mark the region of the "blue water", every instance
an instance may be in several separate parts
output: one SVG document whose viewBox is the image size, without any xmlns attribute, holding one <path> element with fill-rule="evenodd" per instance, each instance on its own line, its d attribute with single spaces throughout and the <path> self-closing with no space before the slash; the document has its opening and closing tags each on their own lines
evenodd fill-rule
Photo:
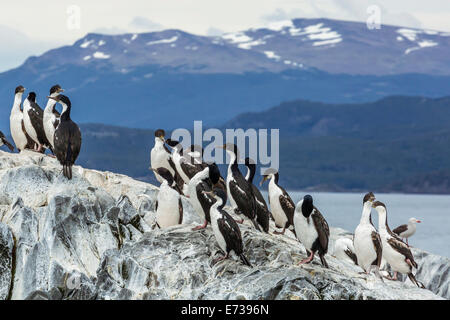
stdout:
<svg viewBox="0 0 450 320">
<path fill-rule="evenodd" d="M 423 249 L 429 252 L 448 257 L 450 257 L 450 195 L 417 195 L 395 194 L 386 194 L 376 193 L 375 195 L 377 200 L 383 202 L 387 208 L 389 226 L 393 229 L 402 224 L 406 224 L 411 216 L 423 221 L 417 225 L 417 232 L 408 240 L 411 246 Z M 319 209 L 326 219 L 330 227 L 339 227 L 344 229 L 353 233 L 359 222 L 362 210 L 362 203 L 363 193 L 339 193 L 317 192 L 307 192 L 313 196 L 315 205 Z M 302 199 L 306 192 L 296 191 L 288 191 L 295 204 Z M 372 219 L 376 228 L 378 225 L 378 217 L 374 208 L 372 211 Z M 267 198 L 267 192 L 262 191 L 263 195 Z"/>
</svg>

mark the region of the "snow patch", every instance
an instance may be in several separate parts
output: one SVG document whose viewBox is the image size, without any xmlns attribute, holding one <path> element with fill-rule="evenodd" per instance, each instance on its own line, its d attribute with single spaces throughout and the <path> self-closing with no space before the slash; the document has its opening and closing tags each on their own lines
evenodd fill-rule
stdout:
<svg viewBox="0 0 450 320">
<path fill-rule="evenodd" d="M 137 39 L 138 35 L 139 34 L 133 34 L 131 38 L 131 41 L 133 41 Z"/>
<path fill-rule="evenodd" d="M 403 41 L 403 38 L 401 36 L 397 36 L 396 40 L 397 38 L 397 41 Z"/>
<path fill-rule="evenodd" d="M 293 20 L 285 20 L 283 21 L 279 21 L 271 23 L 269 25 L 267 28 L 274 31 L 280 31 L 284 29 L 285 28 L 293 28 L 295 27 L 292 21 Z"/>
<path fill-rule="evenodd" d="M 91 60 L 91 56 L 89 55 L 87 56 L 86 56 L 82 59 L 85 61 L 89 60 L 90 58 Z"/>
<path fill-rule="evenodd" d="M 167 39 L 163 39 L 154 41 L 147 42 L 147 46 L 148 45 L 163 44 L 172 43 L 178 40 L 178 36 L 174 36 L 172 37 Z"/>
<path fill-rule="evenodd" d="M 418 34 L 421 33 L 420 31 L 411 29 L 403 28 L 397 30 L 397 33 L 400 33 L 402 36 L 410 41 L 416 41 L 417 37 Z"/>
<path fill-rule="evenodd" d="M 98 46 L 102 46 L 106 44 L 107 43 L 103 40 L 101 40 L 98 42 Z"/>
<path fill-rule="evenodd" d="M 98 51 L 94 53 L 93 56 L 94 58 L 99 59 L 109 59 L 110 57 L 110 55 L 108 55 L 102 52 Z"/>
<path fill-rule="evenodd" d="M 223 39 L 227 40 L 231 43 L 243 43 L 252 41 L 253 39 L 250 37 L 241 32 L 236 32 L 238 33 L 229 33 L 222 36 Z"/>
<path fill-rule="evenodd" d="M 414 51 L 416 51 L 422 48 L 433 47 L 438 45 L 438 43 L 431 40 L 424 40 L 417 43 L 419 47 L 415 47 L 409 48 L 405 50 L 405 54 L 408 54 Z"/>
<path fill-rule="evenodd" d="M 275 54 L 275 52 L 271 51 L 264 51 L 264 53 L 267 57 L 267 58 L 271 59 L 280 60 L 281 57 Z"/>
<path fill-rule="evenodd" d="M 437 46 L 438 44 L 439 43 L 429 40 L 426 40 L 422 41 L 418 43 L 421 48 Z"/>
<path fill-rule="evenodd" d="M 94 40 L 93 40 L 85 40 L 80 46 L 81 48 L 85 48 L 90 47 L 88 46 L 94 42 Z"/>
<path fill-rule="evenodd" d="M 252 48 L 253 46 L 257 46 L 261 45 L 266 44 L 266 42 L 260 39 L 257 40 L 245 43 L 240 43 L 238 46 L 239 48 L 248 50 Z"/>
</svg>

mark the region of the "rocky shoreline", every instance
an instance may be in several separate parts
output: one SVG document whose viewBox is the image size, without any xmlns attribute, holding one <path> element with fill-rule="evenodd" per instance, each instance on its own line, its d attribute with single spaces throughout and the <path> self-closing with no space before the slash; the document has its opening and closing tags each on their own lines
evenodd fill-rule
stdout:
<svg viewBox="0 0 450 320">
<path fill-rule="evenodd" d="M 0 151 L 0 299 L 292 299 L 449 299 L 449 260 L 417 249 L 412 249 L 419 266 L 417 277 L 429 290 L 418 289 L 408 279 L 404 282 L 380 281 L 373 276 L 361 275 L 357 266 L 333 257 L 334 241 L 340 237 L 351 235 L 342 229 L 331 228 L 330 251 L 327 259 L 331 269 L 323 269 L 318 260 L 303 266 L 295 265 L 307 255 L 302 245 L 288 232 L 283 236 L 262 234 L 246 223 L 241 227 L 247 256 L 254 267 L 250 268 L 241 264 L 237 259 L 231 259 L 211 265 L 219 250 L 210 228 L 194 232 L 191 226 L 202 223 L 187 199 L 183 199 L 184 224 L 163 230 L 153 229 L 154 217 L 154 201 L 158 192 L 158 187 L 119 174 L 89 170 L 75 165 L 73 172 L 74 178 L 70 181 L 65 179 L 55 159 L 26 151 L 21 154 L 13 154 Z"/>
</svg>

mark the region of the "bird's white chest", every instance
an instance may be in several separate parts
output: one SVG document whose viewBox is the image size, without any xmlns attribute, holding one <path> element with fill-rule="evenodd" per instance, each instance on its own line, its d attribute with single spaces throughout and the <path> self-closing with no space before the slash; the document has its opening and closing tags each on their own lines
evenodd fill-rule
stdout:
<svg viewBox="0 0 450 320">
<path fill-rule="evenodd" d="M 167 228 L 167 227 L 179 224 L 180 213 L 179 212 L 179 194 L 174 190 L 167 185 L 162 185 L 158 194 L 158 206 L 156 214 L 156 220 L 161 228 Z"/>
<path fill-rule="evenodd" d="M 377 255 L 372 238 L 372 232 L 376 232 L 375 228 L 369 224 L 359 224 L 355 230 L 354 239 L 354 245 L 355 253 L 358 259 L 358 263 L 363 269 L 367 271 L 372 263 L 377 257 Z"/>
<path fill-rule="evenodd" d="M 280 196 L 282 195 L 282 191 L 275 183 L 272 179 L 269 183 L 268 192 L 270 207 L 276 226 L 280 228 L 284 228 L 288 220 L 286 214 L 285 214 L 280 202 Z"/>
<path fill-rule="evenodd" d="M 223 235 L 219 229 L 217 220 L 221 216 L 213 211 L 218 209 L 211 208 L 211 213 L 210 211 L 211 217 L 211 224 L 216 240 L 218 243 L 220 248 L 226 253 L 227 251 L 227 247 L 225 239 Z"/>
<path fill-rule="evenodd" d="M 294 225 L 297 237 L 307 249 L 311 250 L 313 244 L 316 240 L 318 238 L 318 234 L 311 216 L 308 218 L 304 217 L 302 213 L 297 211 L 296 208 L 294 216 Z"/>
<path fill-rule="evenodd" d="M 44 129 L 46 136 L 52 147 L 54 147 L 54 137 L 55 129 L 54 124 L 56 121 L 56 116 L 52 113 L 54 112 L 48 111 L 48 109 L 44 110 L 43 121 Z"/>
<path fill-rule="evenodd" d="M 227 182 L 226 180 L 227 186 L 227 195 L 230 202 L 231 206 L 233 209 L 237 209 L 238 206 L 237 205 L 230 190 L 231 190 L 230 185 L 231 182 L 236 182 L 233 176 L 231 168 L 229 168 L 227 174 Z"/>
<path fill-rule="evenodd" d="M 388 239 L 392 238 L 386 231 L 380 230 L 380 236 L 382 240 L 383 253 L 383 257 L 391 266 L 394 271 L 397 271 L 402 273 L 406 273 L 406 274 L 410 272 L 410 267 L 405 260 L 405 256 L 394 249 L 391 246 L 387 241 Z"/>
<path fill-rule="evenodd" d="M 25 107 L 25 102 L 24 105 L 23 117 L 24 121 L 24 126 L 29 136 L 37 143 L 39 143 L 36 131 L 32 123 L 28 113 L 30 107 Z"/>
<path fill-rule="evenodd" d="M 189 178 L 184 172 L 181 167 L 181 163 L 183 160 L 181 156 L 178 152 L 174 152 L 172 156 L 173 160 L 173 161 L 178 172 L 185 183 L 189 183 L 190 179 Z"/>
<path fill-rule="evenodd" d="M 18 149 L 23 150 L 27 144 L 27 138 L 22 127 L 23 115 L 21 111 L 17 112 L 11 113 L 10 118 L 10 127 L 11 135 Z"/>
<path fill-rule="evenodd" d="M 196 188 L 198 184 L 199 182 L 200 184 L 200 179 L 197 179 L 195 175 L 190 181 L 188 185 L 188 189 L 189 199 L 195 210 L 200 216 L 200 217 L 204 218 L 205 216 L 203 209 L 197 195 L 197 191 Z"/>
<path fill-rule="evenodd" d="M 399 234 L 401 235 L 398 235 L 402 238 L 408 238 L 412 236 L 416 231 L 416 225 L 414 224 L 408 224 L 407 230 Z"/>
</svg>

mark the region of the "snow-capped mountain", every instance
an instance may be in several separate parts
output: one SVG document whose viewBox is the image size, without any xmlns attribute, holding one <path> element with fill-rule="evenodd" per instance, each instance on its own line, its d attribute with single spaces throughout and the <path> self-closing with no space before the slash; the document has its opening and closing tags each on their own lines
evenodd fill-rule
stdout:
<svg viewBox="0 0 450 320">
<path fill-rule="evenodd" d="M 379 29 L 369 29 L 364 23 L 340 21 L 325 19 L 296 19 L 275 23 L 263 29 L 252 29 L 242 32 L 226 34 L 214 41 L 220 43 L 225 42 L 246 50 L 259 52 L 287 67 L 296 68 L 312 67 L 333 73 L 362 74 L 373 74 L 380 75 L 406 73 L 450 74 L 450 33 L 390 26 L 383 26 Z"/>
<path fill-rule="evenodd" d="M 218 125 L 243 112 L 259 111 L 287 100 L 304 99 L 335 103 L 372 101 L 388 95 L 420 95 L 434 97 L 450 95 L 450 35 L 440 32 L 408 29 L 383 25 L 380 30 L 370 30 L 362 23 L 339 21 L 324 19 L 296 19 L 265 27 L 211 37 L 194 35 L 178 30 L 168 30 L 148 33 L 113 35 L 89 34 L 71 45 L 53 49 L 38 57 L 31 57 L 20 67 L 0 74 L 0 129 L 7 129 L 10 107 L 15 86 L 22 84 L 30 91 L 36 91 L 41 105 L 45 105 L 45 98 L 50 87 L 59 82 L 74 102 L 73 115 L 80 122 L 93 122 L 142 128 L 171 128 L 191 126 L 194 120 L 204 120 L 205 125 Z"/>
</svg>

